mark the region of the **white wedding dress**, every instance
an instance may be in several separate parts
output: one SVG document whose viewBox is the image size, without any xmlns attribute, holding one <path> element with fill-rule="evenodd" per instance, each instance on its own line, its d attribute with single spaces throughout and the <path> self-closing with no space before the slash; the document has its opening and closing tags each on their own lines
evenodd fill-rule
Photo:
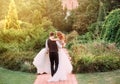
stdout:
<svg viewBox="0 0 120 84">
<path fill-rule="evenodd" d="M 57 71 L 54 75 L 54 76 L 50 78 L 50 81 L 54 81 L 65 80 L 67 79 L 67 75 L 72 72 L 73 67 L 72 66 L 65 49 L 61 47 L 59 47 L 58 50 L 59 59 L 59 63 Z M 45 72 L 49 74 L 51 73 L 50 64 L 49 54 L 47 52 L 47 48 L 43 48 L 37 55 L 34 59 L 33 63 L 37 69 L 37 73 L 41 73 Z"/>
</svg>

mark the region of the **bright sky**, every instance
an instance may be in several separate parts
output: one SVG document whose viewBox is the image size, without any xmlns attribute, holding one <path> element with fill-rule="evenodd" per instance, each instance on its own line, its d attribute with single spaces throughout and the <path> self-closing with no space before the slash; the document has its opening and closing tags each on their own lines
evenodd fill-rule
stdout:
<svg viewBox="0 0 120 84">
<path fill-rule="evenodd" d="M 78 1 L 76 0 L 62 0 L 62 4 L 64 9 L 65 7 L 69 10 L 76 9 L 74 8 L 78 7 Z"/>
</svg>

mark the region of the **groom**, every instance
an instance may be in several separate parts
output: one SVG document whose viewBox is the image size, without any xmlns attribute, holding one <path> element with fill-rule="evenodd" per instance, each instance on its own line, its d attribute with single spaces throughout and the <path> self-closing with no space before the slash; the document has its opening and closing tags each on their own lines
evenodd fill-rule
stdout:
<svg viewBox="0 0 120 84">
<path fill-rule="evenodd" d="M 49 54 L 50 61 L 51 71 L 51 75 L 53 76 L 56 72 L 58 68 L 59 62 L 58 49 L 59 43 L 58 45 L 57 41 L 53 40 L 55 39 L 54 36 L 55 34 L 52 32 L 51 31 L 49 38 L 46 43 L 46 46 L 48 50 Z"/>
</svg>

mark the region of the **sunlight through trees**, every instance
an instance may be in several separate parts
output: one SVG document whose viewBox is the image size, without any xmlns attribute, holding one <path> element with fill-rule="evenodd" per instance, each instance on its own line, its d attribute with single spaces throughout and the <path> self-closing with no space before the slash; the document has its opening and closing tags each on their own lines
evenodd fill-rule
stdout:
<svg viewBox="0 0 120 84">
<path fill-rule="evenodd" d="M 9 29 L 12 28 L 16 29 L 20 29 L 20 25 L 18 21 L 18 16 L 15 2 L 16 1 L 12 0 L 11 1 L 9 5 L 9 9 L 8 14 L 5 18 L 5 29 Z"/>
</svg>

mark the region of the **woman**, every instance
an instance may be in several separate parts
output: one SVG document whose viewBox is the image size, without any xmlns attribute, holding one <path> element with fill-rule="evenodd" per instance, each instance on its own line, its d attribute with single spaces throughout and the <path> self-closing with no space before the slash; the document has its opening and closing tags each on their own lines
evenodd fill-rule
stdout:
<svg viewBox="0 0 120 84">
<path fill-rule="evenodd" d="M 53 39 L 53 40 L 58 41 L 61 45 L 63 47 L 59 48 L 61 47 L 58 48 L 59 59 L 59 63 L 57 71 L 54 75 L 55 76 L 51 77 L 48 81 L 50 82 L 53 81 L 66 80 L 67 78 L 67 74 L 72 72 L 72 66 L 67 53 L 65 48 L 64 47 L 66 43 L 65 42 L 65 35 L 62 33 L 58 31 L 57 33 L 56 31 L 57 39 Z M 50 64 L 49 55 L 48 54 L 50 53 L 47 53 L 47 49 L 45 48 L 43 48 L 37 55 L 34 59 L 33 63 L 36 67 L 37 69 L 37 73 L 44 73 L 42 72 L 50 73 L 51 72 L 50 69 Z"/>
</svg>

